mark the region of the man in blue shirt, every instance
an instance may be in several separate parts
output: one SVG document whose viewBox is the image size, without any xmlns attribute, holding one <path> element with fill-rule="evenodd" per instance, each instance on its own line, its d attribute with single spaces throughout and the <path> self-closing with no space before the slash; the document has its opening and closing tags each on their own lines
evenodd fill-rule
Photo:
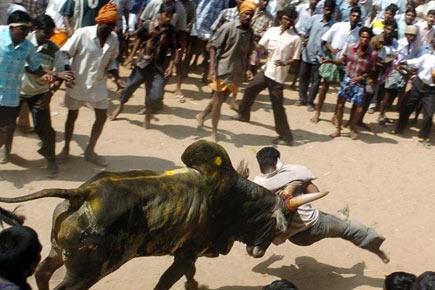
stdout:
<svg viewBox="0 0 435 290">
<path fill-rule="evenodd" d="M 52 75 L 45 74 L 41 66 L 41 62 L 32 43 L 25 39 L 32 25 L 30 16 L 26 12 L 20 11 L 16 11 L 9 16 L 8 21 L 9 29 L 4 29 L 0 31 L 0 147 L 5 146 L 4 150 L 0 156 L 0 163 L 7 163 L 11 145 L 17 115 L 19 111 L 21 80 L 24 73 L 25 64 L 27 64 L 29 71 L 41 77 L 42 81 L 52 82 Z"/>
<path fill-rule="evenodd" d="M 314 100 L 319 89 L 320 77 L 318 70 L 320 65 L 319 56 L 323 55 L 321 44 L 321 37 L 327 32 L 334 22 L 332 16 L 335 9 L 335 1 L 331 0 L 327 0 L 324 2 L 323 15 L 317 15 L 311 16 L 306 26 L 302 28 L 301 34 L 304 35 L 306 45 L 302 53 L 302 59 L 300 71 L 299 99 L 296 105 L 307 105 L 310 111 L 314 111 Z M 309 92 L 308 91 L 308 87 L 313 74 L 313 78 Z"/>
</svg>

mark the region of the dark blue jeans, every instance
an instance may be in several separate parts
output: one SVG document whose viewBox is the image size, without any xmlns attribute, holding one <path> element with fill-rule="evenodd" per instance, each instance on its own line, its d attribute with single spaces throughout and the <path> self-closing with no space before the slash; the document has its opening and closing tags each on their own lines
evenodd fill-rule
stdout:
<svg viewBox="0 0 435 290">
<path fill-rule="evenodd" d="M 127 83 L 125 87 L 122 91 L 119 98 L 121 104 L 126 104 L 132 95 L 142 83 L 145 83 L 145 106 L 147 109 L 154 110 L 161 106 L 163 99 L 164 92 L 165 80 L 162 74 L 153 64 L 149 64 L 143 68 L 135 67 L 128 78 Z"/>
<path fill-rule="evenodd" d="M 316 63 L 313 64 L 301 61 L 300 69 L 299 88 L 299 101 L 305 104 L 314 105 L 314 100 L 318 92 L 321 78 L 319 74 L 319 70 L 320 64 Z M 311 81 L 311 86 L 308 91 L 308 88 Z"/>
</svg>

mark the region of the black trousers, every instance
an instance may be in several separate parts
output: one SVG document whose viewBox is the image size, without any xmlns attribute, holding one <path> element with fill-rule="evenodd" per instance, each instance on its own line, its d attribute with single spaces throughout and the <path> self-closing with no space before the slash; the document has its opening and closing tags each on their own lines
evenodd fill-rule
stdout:
<svg viewBox="0 0 435 290">
<path fill-rule="evenodd" d="M 299 101 L 305 104 L 314 105 L 314 100 L 319 90 L 321 78 L 319 71 L 320 64 L 315 63 L 315 64 L 308 63 L 301 60 L 300 68 L 299 87 Z M 311 81 L 311 86 L 308 91 L 308 88 Z"/>
<path fill-rule="evenodd" d="M 423 82 L 417 77 L 412 84 L 412 88 L 407 92 L 403 100 L 401 105 L 399 118 L 396 129 L 399 132 L 404 130 L 408 122 L 410 116 L 415 109 L 418 104 L 421 104 L 423 111 L 423 124 L 421 130 L 420 128 L 419 137 L 424 139 L 429 138 L 431 131 L 433 121 L 433 116 L 435 109 L 435 87 L 431 87 Z"/>
<path fill-rule="evenodd" d="M 41 98 L 46 94 L 41 94 L 30 97 L 21 97 L 20 107 L 23 102 L 26 102 L 32 115 L 35 130 L 39 137 L 42 142 L 42 147 L 37 151 L 46 158 L 48 162 L 55 162 L 55 140 L 56 134 L 51 124 L 51 119 L 50 108 L 48 107 L 45 109 L 41 109 Z"/>
<path fill-rule="evenodd" d="M 6 155 L 10 153 L 11 148 L 12 144 L 13 136 L 16 124 L 16 119 L 19 113 L 19 106 L 15 107 L 0 106 L 0 139 L 3 146 L 5 145 Z"/>
<path fill-rule="evenodd" d="M 273 110 L 275 125 L 275 130 L 282 139 L 287 140 L 293 139 L 283 104 L 283 91 L 284 85 L 277 82 L 265 76 L 261 70 L 248 85 L 245 90 L 242 101 L 239 108 L 239 113 L 244 120 L 249 121 L 251 108 L 256 98 L 261 91 L 267 88 L 269 91 L 269 97 L 271 101 Z"/>
</svg>

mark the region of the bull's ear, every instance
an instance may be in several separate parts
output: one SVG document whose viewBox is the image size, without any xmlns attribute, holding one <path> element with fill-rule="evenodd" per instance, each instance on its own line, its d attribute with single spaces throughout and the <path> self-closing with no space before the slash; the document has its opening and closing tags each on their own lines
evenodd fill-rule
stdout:
<svg viewBox="0 0 435 290">
<path fill-rule="evenodd" d="M 276 220 L 276 228 L 279 232 L 283 233 L 287 232 L 288 228 L 288 224 L 287 219 L 281 209 L 275 209 L 273 216 Z"/>
</svg>

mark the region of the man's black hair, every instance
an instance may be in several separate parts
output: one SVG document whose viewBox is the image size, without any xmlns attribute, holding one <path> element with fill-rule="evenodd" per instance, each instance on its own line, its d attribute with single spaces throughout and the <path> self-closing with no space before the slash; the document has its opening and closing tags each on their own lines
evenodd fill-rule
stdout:
<svg viewBox="0 0 435 290">
<path fill-rule="evenodd" d="M 435 288 L 435 272 L 429 271 L 427 271 L 418 276 L 412 288 L 410 289 L 415 290 L 434 290 Z"/>
<path fill-rule="evenodd" d="M 361 36 L 363 32 L 369 33 L 371 39 L 372 36 L 373 38 L 373 32 L 371 28 L 367 27 L 363 26 L 365 27 L 361 27 L 361 29 L 359 31 L 359 36 Z"/>
<path fill-rule="evenodd" d="M 280 159 L 280 152 L 276 149 L 272 147 L 265 147 L 263 148 L 257 152 L 256 157 L 259 164 L 260 170 L 263 173 L 265 173 L 267 169 L 276 167 L 275 166 L 277 161 L 279 157 Z"/>
<path fill-rule="evenodd" d="M 427 15 L 435 15 L 435 9 L 432 9 L 428 11 Z"/>
<path fill-rule="evenodd" d="M 171 14 L 175 14 L 176 12 L 176 6 L 174 1 L 166 1 L 168 2 L 163 2 L 160 7 L 159 12 L 160 13 Z"/>
<path fill-rule="evenodd" d="M 352 8 L 351 7 L 350 14 L 350 15 L 354 13 L 358 13 L 361 18 L 361 10 L 359 6 L 357 6 Z"/>
<path fill-rule="evenodd" d="M 386 277 L 384 281 L 385 290 L 410 290 L 413 284 L 417 277 L 413 274 L 405 272 L 394 272 L 386 276 Z"/>
<path fill-rule="evenodd" d="M 7 22 L 7 24 L 18 23 L 27 23 L 32 21 L 32 19 L 29 14 L 23 11 L 17 10 L 19 11 L 15 11 L 9 15 Z"/>
<path fill-rule="evenodd" d="M 414 16 L 418 15 L 417 14 L 416 10 L 414 9 L 416 8 L 408 8 L 405 12 L 405 14 L 410 13 L 410 12 L 413 13 Z"/>
<path fill-rule="evenodd" d="M 32 275 L 32 268 L 39 260 L 42 247 L 39 241 L 37 233 L 32 229 L 26 226 L 13 226 L 0 232 L 0 275 L 1 277 L 10 281 L 23 289 L 31 289 L 26 280 L 27 276 Z"/>
<path fill-rule="evenodd" d="M 54 29 L 56 26 L 56 25 L 53 20 L 49 15 L 43 14 L 38 16 L 34 19 L 33 24 L 35 29 L 41 29 L 45 31 Z"/>
<path fill-rule="evenodd" d="M 330 8 L 335 9 L 336 5 L 336 1 L 334 0 L 325 0 L 324 4 L 324 8 L 326 7 Z"/>
<path fill-rule="evenodd" d="M 291 282 L 285 279 L 281 279 L 283 280 L 277 280 L 266 286 L 261 289 L 265 290 L 298 290 L 297 286 Z"/>
<path fill-rule="evenodd" d="M 288 18 L 295 19 L 298 17 L 298 13 L 295 8 L 296 7 L 288 7 L 283 10 L 282 10 L 280 14 L 280 19 L 283 16 L 287 16 Z"/>
<path fill-rule="evenodd" d="M 399 9 L 397 5 L 392 3 L 386 7 L 385 10 L 385 11 L 389 11 L 393 13 L 395 15 Z"/>
</svg>

